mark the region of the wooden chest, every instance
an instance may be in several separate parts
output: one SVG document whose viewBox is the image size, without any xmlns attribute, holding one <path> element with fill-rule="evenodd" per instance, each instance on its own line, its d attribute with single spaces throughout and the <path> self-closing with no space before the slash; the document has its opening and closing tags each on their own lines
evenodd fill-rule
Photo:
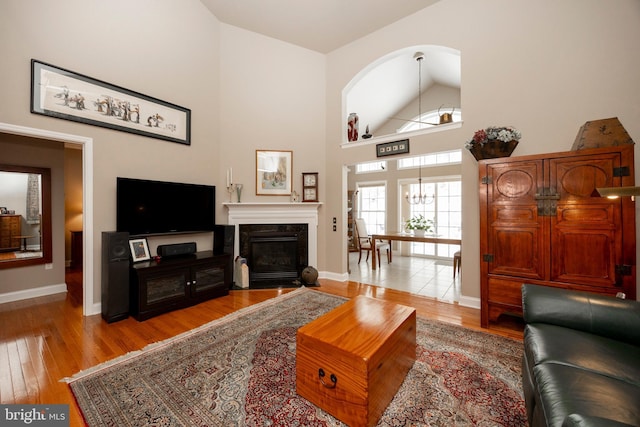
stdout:
<svg viewBox="0 0 640 427">
<path fill-rule="evenodd" d="M 571 150 L 573 151 L 592 148 L 616 146 L 628 144 L 635 144 L 617 117 L 611 118 L 586 122 L 579 130 Z"/>
<path fill-rule="evenodd" d="M 413 308 L 363 296 L 358 296 L 308 324 L 298 329 L 296 356 L 296 381 L 298 394 L 350 426 L 374 426 L 398 390 L 416 358 L 416 312 Z"/>
</svg>

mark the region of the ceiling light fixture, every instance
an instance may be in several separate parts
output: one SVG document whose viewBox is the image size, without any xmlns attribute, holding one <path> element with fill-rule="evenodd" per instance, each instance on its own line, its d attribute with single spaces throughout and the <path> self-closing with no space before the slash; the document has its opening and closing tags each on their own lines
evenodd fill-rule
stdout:
<svg viewBox="0 0 640 427">
<path fill-rule="evenodd" d="M 421 97 L 422 87 L 421 83 L 422 71 L 422 62 L 425 56 L 423 52 L 416 52 L 413 57 L 418 63 L 418 108 L 419 112 L 418 119 L 420 130 L 422 127 L 422 108 Z"/>
<path fill-rule="evenodd" d="M 416 52 L 413 57 L 418 63 L 418 115 L 417 120 L 409 120 L 396 117 L 391 117 L 391 119 L 397 120 L 401 120 L 407 122 L 419 123 L 417 124 L 419 125 L 418 129 L 422 129 L 424 124 L 432 126 L 438 125 L 438 123 L 431 123 L 422 121 L 422 104 L 421 100 L 422 86 L 422 62 L 426 55 L 422 52 Z"/>
<path fill-rule="evenodd" d="M 436 196 L 432 195 L 423 194 L 422 191 L 421 165 L 419 165 L 419 177 L 418 181 L 419 185 L 419 194 L 414 194 L 410 197 L 408 192 L 404 195 L 407 202 L 411 205 L 424 204 L 428 204 L 433 202 Z"/>
</svg>

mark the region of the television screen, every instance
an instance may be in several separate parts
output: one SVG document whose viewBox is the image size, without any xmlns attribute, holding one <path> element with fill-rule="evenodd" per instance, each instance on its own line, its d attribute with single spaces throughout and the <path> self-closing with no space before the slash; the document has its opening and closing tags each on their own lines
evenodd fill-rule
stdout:
<svg viewBox="0 0 640 427">
<path fill-rule="evenodd" d="M 215 186 L 169 182 L 136 179 L 117 177 L 117 231 L 125 231 L 132 235 L 144 235 L 201 232 L 213 231 L 215 223 Z"/>
</svg>

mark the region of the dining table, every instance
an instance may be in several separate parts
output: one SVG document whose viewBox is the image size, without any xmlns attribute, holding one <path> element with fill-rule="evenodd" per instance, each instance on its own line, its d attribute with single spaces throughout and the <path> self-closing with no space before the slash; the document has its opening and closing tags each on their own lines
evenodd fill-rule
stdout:
<svg viewBox="0 0 640 427">
<path fill-rule="evenodd" d="M 401 232 L 386 232 L 371 235 L 372 247 L 372 269 L 376 271 L 377 261 L 377 257 L 376 242 L 379 240 L 388 242 L 391 250 L 391 241 L 397 241 L 418 242 L 440 244 L 444 244 L 461 245 L 461 239 L 457 238 L 447 238 L 432 234 L 418 235 L 413 233 Z"/>
</svg>

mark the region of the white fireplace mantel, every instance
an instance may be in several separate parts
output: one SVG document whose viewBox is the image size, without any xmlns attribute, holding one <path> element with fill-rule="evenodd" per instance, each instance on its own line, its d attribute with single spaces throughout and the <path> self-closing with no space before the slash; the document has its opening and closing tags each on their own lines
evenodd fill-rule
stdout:
<svg viewBox="0 0 640 427">
<path fill-rule="evenodd" d="M 239 225 L 250 224 L 308 224 L 308 264 L 317 268 L 318 252 L 318 210 L 322 203 L 308 202 L 301 203 L 273 202 L 242 202 L 240 203 L 222 203 L 228 210 L 228 225 L 235 225 L 234 254 L 234 259 L 239 253 Z"/>
</svg>

